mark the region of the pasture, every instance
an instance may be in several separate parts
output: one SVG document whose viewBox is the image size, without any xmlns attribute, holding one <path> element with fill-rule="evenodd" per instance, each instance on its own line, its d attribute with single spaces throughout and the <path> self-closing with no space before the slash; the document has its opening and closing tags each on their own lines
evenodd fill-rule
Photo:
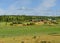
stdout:
<svg viewBox="0 0 60 43">
<path fill-rule="evenodd" d="M 46 24 L 42 25 L 38 25 L 24 26 L 13 26 L 5 25 L 5 23 L 3 23 L 1 24 L 0 22 L 0 43 L 43 43 L 45 42 L 40 42 L 44 40 L 44 41 L 48 41 L 46 43 L 49 43 L 50 40 L 50 43 L 60 43 L 60 24 L 50 25 Z M 35 36 L 36 36 L 36 39 L 32 38 Z"/>
<path fill-rule="evenodd" d="M 6 24 L 2 25 L 4 26 L 0 25 L 0 36 L 14 36 L 18 35 L 16 36 L 21 35 L 34 35 L 39 34 L 37 35 L 43 34 L 47 34 L 56 33 L 60 34 L 60 24 L 52 25 L 45 24 L 43 25 L 37 25 L 25 26 L 14 26 L 4 25 Z"/>
</svg>

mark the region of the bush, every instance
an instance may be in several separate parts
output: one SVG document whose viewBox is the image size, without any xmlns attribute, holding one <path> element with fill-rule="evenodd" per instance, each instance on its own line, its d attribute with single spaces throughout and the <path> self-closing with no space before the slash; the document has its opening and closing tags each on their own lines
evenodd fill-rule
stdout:
<svg viewBox="0 0 60 43">
<path fill-rule="evenodd" d="M 34 25 L 34 23 L 24 23 L 23 26 L 25 26 Z"/>
<path fill-rule="evenodd" d="M 11 26 L 13 26 L 13 23 L 10 23 Z"/>
<path fill-rule="evenodd" d="M 22 22 L 17 21 L 13 21 L 15 22 L 12 22 L 12 24 L 22 24 Z"/>
<path fill-rule="evenodd" d="M 21 41 L 21 43 L 24 43 L 24 41 Z"/>
<path fill-rule="evenodd" d="M 48 43 L 51 43 L 49 40 Z"/>
<path fill-rule="evenodd" d="M 27 24 L 23 24 L 23 26 L 27 26 Z"/>
<path fill-rule="evenodd" d="M 27 25 L 30 25 L 28 22 Z"/>
<path fill-rule="evenodd" d="M 47 41 L 41 41 L 41 43 L 47 43 Z"/>
<path fill-rule="evenodd" d="M 44 24 L 47 24 L 47 22 L 44 22 Z"/>
<path fill-rule="evenodd" d="M 33 36 L 34 39 L 36 39 L 36 36 Z"/>
<path fill-rule="evenodd" d="M 57 22 L 53 22 L 53 21 L 50 23 L 59 24 Z"/>
<path fill-rule="evenodd" d="M 58 22 L 53 20 L 54 21 L 50 21 L 53 22 L 51 23 L 58 24 Z"/>
<path fill-rule="evenodd" d="M 11 22 L 14 24 L 18 24 L 19 23 L 15 21 Z"/>
<path fill-rule="evenodd" d="M 34 25 L 34 23 L 30 23 L 30 25 Z"/>
<path fill-rule="evenodd" d="M 17 22 L 18 24 L 22 24 L 22 22 Z"/>
</svg>

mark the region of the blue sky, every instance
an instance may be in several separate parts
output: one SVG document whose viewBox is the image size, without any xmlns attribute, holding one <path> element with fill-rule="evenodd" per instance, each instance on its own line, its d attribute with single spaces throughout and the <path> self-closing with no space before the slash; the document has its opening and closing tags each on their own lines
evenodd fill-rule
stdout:
<svg viewBox="0 0 60 43">
<path fill-rule="evenodd" d="M 21 14 L 29 15 L 33 15 L 46 16 L 60 16 L 60 0 L 0 0 L 0 15 L 23 15 Z"/>
</svg>

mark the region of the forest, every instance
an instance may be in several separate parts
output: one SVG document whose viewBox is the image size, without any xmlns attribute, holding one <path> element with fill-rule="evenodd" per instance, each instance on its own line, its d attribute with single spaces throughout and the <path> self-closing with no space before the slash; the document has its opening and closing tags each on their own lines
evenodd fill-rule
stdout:
<svg viewBox="0 0 60 43">
<path fill-rule="evenodd" d="M 23 21 L 28 22 L 32 20 L 46 20 L 50 19 L 55 20 L 59 20 L 60 18 L 60 16 L 32 16 L 20 15 L 0 15 L 0 22 L 11 22 L 16 21 L 20 21 L 25 22 Z"/>
</svg>

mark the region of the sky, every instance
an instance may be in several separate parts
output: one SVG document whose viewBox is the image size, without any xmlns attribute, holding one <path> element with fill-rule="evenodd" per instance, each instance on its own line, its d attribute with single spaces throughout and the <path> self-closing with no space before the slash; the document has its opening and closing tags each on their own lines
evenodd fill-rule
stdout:
<svg viewBox="0 0 60 43">
<path fill-rule="evenodd" d="M 33 15 L 36 16 L 34 15 L 39 16 L 60 16 L 60 0 L 0 0 L 0 15 Z"/>
</svg>

